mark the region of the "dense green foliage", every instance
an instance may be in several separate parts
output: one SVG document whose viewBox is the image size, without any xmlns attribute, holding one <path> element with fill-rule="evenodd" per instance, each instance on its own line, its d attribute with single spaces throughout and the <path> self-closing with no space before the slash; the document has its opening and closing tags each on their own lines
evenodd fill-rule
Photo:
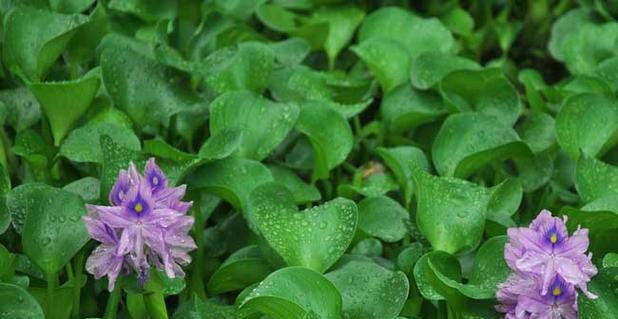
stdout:
<svg viewBox="0 0 618 319">
<path fill-rule="evenodd" d="M 543 207 L 568 217 L 571 232 L 580 224 L 590 229 L 590 249 L 599 272 L 589 287 L 600 298 L 579 300 L 580 318 L 607 318 L 618 313 L 618 9 L 617 1 L 571 0 L 404 1 L 400 0 L 0 0 L 2 62 L 0 86 L 0 317 L 9 319 L 40 318 L 241 318 L 304 319 L 497 318 L 495 288 L 510 274 L 503 257 L 506 228 L 529 223 Z M 96 279 L 84 270 L 85 260 L 97 244 L 90 240 L 80 217 L 86 214 L 85 203 L 105 204 L 117 174 L 132 161 L 140 167 L 152 156 L 174 184 L 187 184 L 195 223 L 192 234 L 198 244 L 185 278 L 170 278 L 156 271 L 142 288 L 133 276 L 122 277 L 114 294 L 108 293 L 106 279 Z"/>
</svg>

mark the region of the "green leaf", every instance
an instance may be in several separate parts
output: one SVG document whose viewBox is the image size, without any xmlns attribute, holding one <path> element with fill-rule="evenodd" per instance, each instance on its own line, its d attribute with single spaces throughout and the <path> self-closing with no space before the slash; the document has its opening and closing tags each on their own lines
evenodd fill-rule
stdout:
<svg viewBox="0 0 618 319">
<path fill-rule="evenodd" d="M 564 103 L 556 119 L 556 136 L 559 144 L 573 159 L 577 159 L 580 154 L 580 148 L 583 153 L 593 156 L 601 155 L 618 142 L 618 103 L 615 99 L 608 96 L 599 94 L 586 93 L 573 96 L 567 99 Z"/>
<path fill-rule="evenodd" d="M 430 122 L 447 113 L 447 111 L 440 97 L 436 93 L 419 91 L 408 85 L 402 85 L 385 95 L 380 108 L 385 124 L 390 131 L 395 132 L 403 132 L 417 127 L 425 123 Z"/>
<path fill-rule="evenodd" d="M 526 142 L 532 151 L 536 153 L 546 150 L 555 144 L 556 140 L 555 131 L 555 121 L 548 113 L 539 112 L 537 113 L 533 113 L 527 116 L 521 125 L 516 128 L 522 141 Z"/>
<path fill-rule="evenodd" d="M 71 132 L 69 136 L 65 139 L 60 148 L 59 154 L 74 162 L 85 162 L 102 163 L 104 158 L 100 141 L 102 136 L 109 136 L 118 146 L 131 150 L 138 151 L 141 149 L 140 142 L 138 138 L 131 129 L 111 122 L 103 122 L 99 123 L 89 123 Z"/>
<path fill-rule="evenodd" d="M 609 253 L 605 255 L 602 262 L 603 268 L 618 267 L 618 253 Z"/>
<path fill-rule="evenodd" d="M 367 238 L 360 241 L 351 249 L 350 254 L 353 255 L 360 255 L 370 257 L 378 257 L 383 255 L 383 246 L 381 241 L 375 238 Z"/>
<path fill-rule="evenodd" d="M 238 0 L 215 0 L 214 5 L 216 9 L 226 15 L 242 20 L 246 20 L 252 15 L 256 8 L 258 6 L 267 1 L 264 0 L 250 1 Z"/>
<path fill-rule="evenodd" d="M 8 195 L 7 204 L 14 218 L 14 222 L 18 221 L 18 226 L 23 220 L 22 241 L 25 254 L 48 274 L 53 274 L 58 272 L 89 239 L 85 226 L 80 217 L 86 215 L 84 203 L 79 196 L 67 191 L 42 184 L 24 184 L 12 190 Z"/>
<path fill-rule="evenodd" d="M 450 255 L 440 252 L 432 252 L 425 255 L 419 260 L 414 270 L 415 278 L 424 284 L 418 286 L 421 292 L 425 297 L 434 300 L 444 298 L 457 307 L 462 307 L 464 298 L 481 299 L 491 299 L 495 298 L 497 286 L 506 280 L 511 271 L 504 260 L 504 248 L 507 239 L 505 235 L 488 239 L 476 254 L 467 283 L 461 284 L 459 262 Z"/>
<path fill-rule="evenodd" d="M 577 32 L 582 26 L 592 21 L 592 11 L 588 8 L 576 8 L 560 16 L 552 26 L 551 35 L 548 45 L 548 48 L 553 57 L 560 61 L 564 60 L 565 45 L 568 45 L 570 36 Z"/>
<path fill-rule="evenodd" d="M 97 202 L 100 198 L 100 182 L 97 178 L 87 176 L 81 179 L 75 181 L 64 186 L 62 189 L 78 195 L 86 202 L 89 203 L 93 203 Z"/>
<path fill-rule="evenodd" d="M 438 172 L 444 176 L 455 176 L 465 178 L 484 166 L 492 162 L 520 156 L 532 156 L 531 152 L 527 145 L 519 140 L 517 133 L 511 128 L 503 125 L 490 116 L 479 113 L 461 113 L 449 116 L 440 129 L 434 141 L 432 148 L 433 161 Z"/>
<path fill-rule="evenodd" d="M 315 102 L 310 102 L 302 105 L 300 115 L 296 124 L 296 129 L 307 136 L 312 145 L 314 164 L 312 179 L 318 180 L 327 178 L 330 170 L 337 166 L 345 160 L 352 149 L 353 145 L 353 135 L 350 127 L 347 121 L 337 112 L 323 103 Z"/>
<path fill-rule="evenodd" d="M 593 75 L 598 64 L 604 60 L 615 55 L 615 43 L 618 38 L 618 24 L 612 22 L 599 25 L 588 23 L 584 23 L 565 39 L 562 45 L 564 61 L 569 71 L 573 74 Z"/>
<path fill-rule="evenodd" d="M 398 203 L 388 197 L 382 196 L 370 197 L 363 200 L 358 204 L 359 219 L 358 226 L 363 232 L 371 236 L 379 238 L 387 242 L 395 242 L 401 240 L 407 233 L 407 229 L 405 225 L 406 221 L 409 220 L 409 212 Z"/>
<path fill-rule="evenodd" d="M 292 195 L 285 187 L 275 183 L 269 183 L 258 187 L 251 193 L 249 209 L 251 215 L 260 232 L 268 242 L 290 266 L 303 266 L 323 273 L 338 260 L 348 248 L 355 233 L 358 220 L 357 208 L 354 202 L 341 198 L 337 198 L 321 205 L 299 212 L 294 203 Z"/>
<path fill-rule="evenodd" d="M 408 280 L 404 273 L 391 271 L 384 268 L 371 261 L 352 260 L 344 265 L 344 266 L 326 274 L 326 277 L 335 285 L 342 295 L 343 304 L 342 309 L 344 318 L 390 319 L 396 318 L 401 311 L 408 296 L 409 286 Z"/>
<path fill-rule="evenodd" d="M 70 15 L 60 14 L 28 7 L 19 7 L 8 14 L 4 19 L 3 59 L 6 66 L 15 74 L 26 80 L 35 82 L 44 78 L 48 71 L 63 51 L 79 27 L 88 20 L 85 16 L 76 14 Z"/>
<path fill-rule="evenodd" d="M 24 289 L 16 285 L 5 283 L 0 283 L 0 300 L 3 300 L 0 304 L 0 312 L 5 319 L 41 319 L 45 318 L 43 311 L 37 301 Z"/>
<path fill-rule="evenodd" d="M 398 184 L 390 174 L 386 172 L 376 172 L 362 178 L 361 183 L 355 182 L 352 184 L 340 184 L 337 189 L 339 195 L 349 198 L 355 198 L 357 194 L 367 197 L 372 197 L 381 196 L 393 191 L 397 191 L 399 188 Z"/>
<path fill-rule="evenodd" d="M 296 29 L 297 27 L 296 15 L 292 12 L 287 10 L 280 6 L 272 4 L 261 4 L 256 10 L 256 15 L 259 20 L 269 28 L 277 31 L 285 33 L 290 32 Z"/>
<path fill-rule="evenodd" d="M 430 168 L 427 158 L 421 149 L 411 146 L 397 146 L 399 147 L 387 148 L 380 147 L 376 149 L 377 153 L 382 157 L 385 163 L 393 172 L 404 192 L 404 196 L 406 207 L 411 200 L 414 191 L 413 174 L 413 169 L 419 168 L 429 172 Z"/>
<path fill-rule="evenodd" d="M 465 70 L 453 71 L 443 78 L 440 84 L 440 90 L 447 104 L 459 112 L 474 111 L 491 116 L 508 126 L 512 126 L 517 120 L 520 114 L 522 107 L 518 93 L 513 86 L 506 78 L 500 69 L 484 69 L 480 70 Z"/>
<path fill-rule="evenodd" d="M 258 312 L 275 319 L 307 319 L 311 318 L 330 319 L 336 319 L 341 318 L 342 297 L 334 285 L 322 275 L 312 270 L 300 267 L 288 267 L 272 273 L 244 299 L 240 305 L 240 310 Z"/>
<path fill-rule="evenodd" d="M 268 100 L 249 91 L 237 91 L 223 94 L 210 104 L 210 130 L 214 135 L 226 129 L 236 129 L 242 131 L 242 141 L 238 152 L 244 157 L 257 160 L 261 160 L 267 157 L 285 138 L 293 127 L 299 116 L 299 109 L 296 104 L 284 103 L 276 103 Z"/>
<path fill-rule="evenodd" d="M 232 157 L 208 163 L 196 169 L 187 179 L 188 184 L 192 187 L 197 188 L 203 188 L 207 191 L 213 193 L 229 202 L 237 208 L 245 208 L 251 192 L 256 187 L 262 184 L 273 180 L 272 175 L 266 166 L 256 161 Z"/>
<path fill-rule="evenodd" d="M 352 5 L 345 5 L 347 6 L 333 7 L 323 7 L 315 11 L 312 17 L 315 21 L 328 23 L 328 34 L 324 43 L 324 47 L 328 57 L 330 66 L 334 67 L 335 60 L 338 54 L 353 37 L 355 30 L 362 21 L 365 15 L 364 11 L 357 7 Z"/>
<path fill-rule="evenodd" d="M 617 272 L 615 268 L 602 268 L 599 272 L 588 285 L 588 290 L 599 297 L 596 299 L 590 299 L 584 296 L 577 298 L 578 314 L 578 318 L 586 319 L 599 318 L 605 317 L 609 314 L 613 314 L 618 313 L 618 280 L 616 280 Z"/>
<path fill-rule="evenodd" d="M 235 47 L 226 47 L 214 52 L 207 57 L 200 68 L 200 72 L 204 74 L 204 77 L 209 86 L 219 93 L 223 93 L 236 90 L 248 90 L 260 93 L 266 88 L 270 75 L 272 71 L 275 57 L 273 50 L 268 46 L 264 44 L 256 42 L 244 42 Z"/>
<path fill-rule="evenodd" d="M 32 84 L 29 88 L 37 99 L 49 121 L 54 139 L 54 145 L 59 146 L 61 141 L 72 128 L 76 121 L 85 114 L 100 86 L 100 81 L 98 77 L 91 76 L 87 75 L 80 79 L 72 81 L 58 82 L 47 82 Z"/>
<path fill-rule="evenodd" d="M 319 201 L 321 198 L 321 194 L 317 188 L 313 185 L 310 185 L 306 183 L 291 170 L 281 166 L 274 165 L 270 165 L 269 168 L 273 176 L 275 181 L 286 187 L 293 195 L 295 202 L 299 204 L 303 203 Z"/>
<path fill-rule="evenodd" d="M 405 47 L 410 57 L 414 59 L 422 52 L 430 51 L 434 51 L 446 53 L 453 52 L 455 47 L 455 42 L 451 33 L 439 20 L 435 18 L 425 19 L 414 15 L 403 9 L 395 7 L 384 7 L 373 12 L 365 18 L 358 35 L 359 42 L 362 43 L 371 39 L 385 39 L 397 41 Z M 397 65 L 403 70 L 405 65 Z M 410 70 L 406 67 L 404 71 Z"/>
<path fill-rule="evenodd" d="M 85 10 L 93 4 L 94 0 L 50 0 L 50 7 L 55 11 L 63 13 L 79 13 Z"/>
<path fill-rule="evenodd" d="M 411 66 L 410 78 L 413 86 L 419 89 L 429 89 L 442 81 L 442 79 L 452 72 L 458 70 L 480 70 L 481 66 L 474 61 L 461 57 L 450 54 L 439 52 L 424 52 L 412 61 Z"/>
<path fill-rule="evenodd" d="M 190 300 L 182 303 L 181 303 L 175 312 L 173 318 L 176 319 L 194 319 L 198 318 L 203 319 L 238 319 L 236 312 L 236 306 L 219 305 L 215 303 L 210 299 L 205 301 L 199 298 L 195 297 Z"/>
<path fill-rule="evenodd" d="M 397 86 L 408 83 L 408 73 L 410 62 L 410 55 L 404 46 L 400 43 L 391 39 L 385 38 L 371 38 L 351 47 L 351 49 L 369 68 L 380 83 L 384 92 L 389 93 Z"/>
<path fill-rule="evenodd" d="M 258 246 L 254 245 L 245 247 L 233 253 L 217 270 L 209 279 L 207 288 L 209 293 L 215 295 L 232 291 L 243 289 L 251 285 L 261 281 L 272 272 L 272 268 L 269 264 L 263 257 Z"/>
<path fill-rule="evenodd" d="M 451 288 L 447 286 L 435 275 L 435 271 L 450 279 L 457 282 L 461 281 L 461 271 L 459 261 L 452 255 L 442 251 L 437 250 L 428 253 L 422 256 L 416 263 L 413 270 L 414 278 L 419 291 L 424 298 L 430 300 L 444 300 Z M 430 260 L 433 267 L 429 265 Z"/>
<path fill-rule="evenodd" d="M 290 66 L 298 64 L 302 62 L 306 58 L 310 51 L 310 47 L 308 42 L 301 38 L 290 38 L 279 42 L 271 43 L 270 47 L 273 51 L 276 59 L 279 63 L 286 66 Z"/>
<path fill-rule="evenodd" d="M 132 14 L 146 21 L 155 22 L 162 19 L 172 19 L 176 14 L 178 4 L 176 1 L 170 0 L 163 0 L 154 2 L 137 0 L 110 0 L 108 5 L 110 9 L 126 13 Z"/>
<path fill-rule="evenodd" d="M 5 90 L 0 91 L 0 116 L 3 120 L 3 124 L 9 125 L 19 132 L 34 125 L 40 120 L 41 114 L 40 105 L 32 93 L 26 87 L 21 87 L 13 89 Z"/>
<path fill-rule="evenodd" d="M 480 243 L 484 229 L 487 207 L 491 195 L 489 191 L 472 183 L 458 179 L 433 176 L 419 169 L 415 169 L 414 174 L 415 189 L 417 204 L 416 221 L 420 230 L 429 241 L 434 249 L 452 253 L 462 254 L 473 250 Z"/>
<path fill-rule="evenodd" d="M 137 50 L 135 46 L 144 45 L 131 40 L 127 40 L 118 35 L 110 34 L 101 43 L 102 50 L 100 60 L 104 84 L 115 105 L 132 119 L 138 127 L 142 128 L 147 125 L 157 126 L 161 121 L 166 121 L 172 115 L 182 111 L 199 107 L 203 102 L 189 90 L 187 86 L 177 80 L 176 74 L 170 69 L 158 63 L 152 58 Z"/>
<path fill-rule="evenodd" d="M 507 227 L 512 227 L 516 224 L 511 220 L 511 216 L 516 213 L 521 203 L 523 196 L 523 189 L 521 183 L 518 179 L 508 179 L 493 188 L 493 193 L 489 202 L 487 212 L 487 219 L 488 219 L 501 224 Z"/>
<path fill-rule="evenodd" d="M 584 154 L 579 159 L 577 163 L 575 181 L 575 186 L 582 199 L 587 203 L 591 202 L 596 199 L 613 194 L 618 194 L 618 167 L 606 163 Z"/>
</svg>

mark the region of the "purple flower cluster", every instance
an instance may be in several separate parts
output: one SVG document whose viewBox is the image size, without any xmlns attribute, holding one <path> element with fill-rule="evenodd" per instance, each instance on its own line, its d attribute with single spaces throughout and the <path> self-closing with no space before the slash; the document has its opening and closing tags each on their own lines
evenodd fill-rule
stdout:
<svg viewBox="0 0 618 319">
<path fill-rule="evenodd" d="M 177 187 L 169 187 L 165 176 L 152 157 L 146 164 L 143 177 L 138 173 L 134 164 L 130 163 L 128 170 L 121 170 L 114 186 L 109 195 L 110 206 L 87 205 L 89 215 L 83 217 L 90 237 L 101 243 L 87 260 L 86 269 L 97 278 L 108 276 L 109 282 L 108 290 L 113 291 L 118 274 L 127 274 L 134 270 L 142 284 L 148 278 L 151 265 L 166 272 L 167 276 L 171 278 L 185 275 L 180 265 L 186 265 L 192 260 L 188 253 L 197 247 L 194 241 L 188 234 L 195 220 L 186 213 L 193 203 L 181 201 L 186 189 L 185 185 Z"/>
<path fill-rule="evenodd" d="M 566 217 L 562 219 L 552 216 L 549 211 L 543 210 L 528 228 L 512 228 L 508 230 L 508 242 L 505 248 L 505 258 L 508 265 L 513 271 L 509 278 L 498 287 L 497 298 L 500 303 L 496 308 L 500 312 L 506 313 L 505 318 L 510 319 L 546 318 L 551 319 L 558 319 L 562 318 L 577 319 L 577 287 L 589 298 L 597 297 L 587 290 L 587 284 L 598 271 L 591 261 L 591 254 L 585 254 L 589 244 L 587 229 L 578 228 L 570 238 L 566 226 Z"/>
</svg>

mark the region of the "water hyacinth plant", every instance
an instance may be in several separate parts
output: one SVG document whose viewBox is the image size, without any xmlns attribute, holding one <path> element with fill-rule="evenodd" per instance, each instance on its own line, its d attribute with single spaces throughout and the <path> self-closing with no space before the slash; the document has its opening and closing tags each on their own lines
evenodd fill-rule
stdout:
<svg viewBox="0 0 618 319">
<path fill-rule="evenodd" d="M 476 0 L 0 0 L 0 319 L 381 319 L 618 318 L 618 6 L 615 1 L 581 0 Z"/>
<path fill-rule="evenodd" d="M 168 187 L 167 179 L 152 157 L 147 163 L 142 177 L 137 171 L 135 166 L 131 161 L 128 170 L 121 170 L 109 196 L 111 206 L 87 205 L 89 214 L 83 218 L 91 238 L 102 243 L 96 248 L 86 262 L 86 269 L 97 278 L 108 276 L 109 290 L 113 290 L 116 279 L 121 272 L 128 273 L 132 271 L 138 274 L 138 278 L 141 283 L 148 279 L 151 266 L 164 270 L 168 277 L 172 278 L 185 276 L 180 265 L 186 265 L 192 260 L 188 253 L 197 247 L 193 239 L 188 234 L 194 221 L 193 216 L 187 216 L 187 212 L 192 203 L 180 201 L 185 193 L 186 186 Z"/>
</svg>

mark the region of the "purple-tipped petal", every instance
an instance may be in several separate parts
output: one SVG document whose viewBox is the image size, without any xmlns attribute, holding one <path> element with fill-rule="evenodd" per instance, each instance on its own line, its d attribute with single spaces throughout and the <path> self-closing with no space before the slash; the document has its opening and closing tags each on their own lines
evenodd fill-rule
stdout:
<svg viewBox="0 0 618 319">
<path fill-rule="evenodd" d="M 165 176 L 160 168 L 155 162 L 155 158 L 150 158 L 147 162 L 144 171 L 144 179 L 150 187 L 153 194 L 156 194 L 163 190 L 167 190 L 167 180 Z"/>
<path fill-rule="evenodd" d="M 121 205 L 125 199 L 129 191 L 134 185 L 129 177 L 128 172 L 124 170 L 121 170 L 118 176 L 114 185 L 113 186 L 109 195 L 109 200 L 112 205 L 117 206 Z"/>
</svg>

